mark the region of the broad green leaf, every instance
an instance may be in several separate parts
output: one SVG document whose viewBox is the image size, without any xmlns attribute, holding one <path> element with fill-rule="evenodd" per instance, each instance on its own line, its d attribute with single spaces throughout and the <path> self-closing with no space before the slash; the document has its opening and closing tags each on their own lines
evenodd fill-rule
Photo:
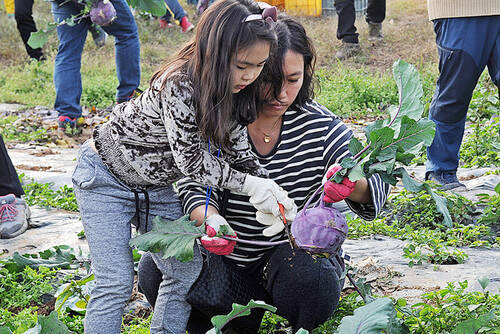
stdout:
<svg viewBox="0 0 500 334">
<path fill-rule="evenodd" d="M 483 290 L 489 285 L 490 281 L 488 277 L 482 277 L 478 279 L 478 281 Z"/>
<path fill-rule="evenodd" d="M 435 130 L 435 124 L 431 120 L 423 119 L 416 121 L 404 116 L 402 120 L 400 131 L 399 135 L 395 141 L 399 152 L 404 152 L 417 153 L 422 146 L 430 146 L 434 138 Z"/>
<path fill-rule="evenodd" d="M 371 164 L 368 169 L 368 175 L 372 175 L 376 173 L 383 172 L 387 173 L 388 174 L 392 174 L 393 171 L 395 166 L 395 161 L 396 163 L 395 156 L 392 160 L 383 161 Z"/>
<path fill-rule="evenodd" d="M 163 252 L 163 258 L 173 257 L 182 262 L 187 262 L 192 260 L 194 255 L 194 244 L 196 239 L 201 237 L 205 234 L 202 227 L 195 227 L 195 221 L 190 221 L 188 214 L 174 221 L 167 221 L 158 216 L 153 219 L 153 227 L 151 231 L 135 237 L 130 240 L 130 246 L 134 246 L 143 251 L 158 252 Z"/>
<path fill-rule="evenodd" d="M 132 7 L 138 10 L 148 13 L 150 13 L 155 16 L 160 17 L 166 14 L 166 6 L 164 1 L 162 0 L 127 0 L 128 4 Z"/>
<path fill-rule="evenodd" d="M 74 254 L 74 250 L 68 246 L 64 245 L 65 246 L 57 246 L 50 250 L 43 251 L 40 259 L 35 253 L 30 257 L 23 256 L 16 252 L 3 265 L 11 272 L 21 272 L 27 265 L 33 269 L 43 266 L 49 268 L 60 268 L 64 269 L 77 268 L 79 265 L 75 261 L 76 257 Z"/>
<path fill-rule="evenodd" d="M 500 195 L 500 183 L 498 183 L 495 187 L 495 192 Z"/>
<path fill-rule="evenodd" d="M 309 334 L 309 331 L 302 328 L 301 328 L 294 334 Z"/>
<path fill-rule="evenodd" d="M 59 320 L 57 316 L 57 312 L 54 311 L 50 313 L 50 315 L 45 317 L 41 316 L 38 317 L 38 321 L 41 326 L 40 334 L 69 334 L 71 333 L 65 324 Z"/>
<path fill-rule="evenodd" d="M 400 100 L 399 103 L 399 108 L 395 109 L 390 109 L 391 119 L 395 119 L 394 120 L 391 126 L 395 131 L 396 135 L 398 134 L 402 118 L 406 116 L 413 120 L 417 120 L 421 119 L 424 109 L 421 99 L 423 94 L 423 91 L 419 74 L 415 67 L 401 60 L 397 60 L 393 65 L 393 76 L 398 87 Z"/>
<path fill-rule="evenodd" d="M 31 32 L 30 36 L 28 40 L 28 45 L 34 49 L 41 48 L 48 40 L 48 36 L 50 35 L 51 31 L 47 31 L 42 29 L 35 32 Z"/>
<path fill-rule="evenodd" d="M 390 128 L 386 127 L 383 128 L 375 130 L 370 133 L 370 139 L 371 147 L 373 150 L 386 148 L 394 142 L 394 130 Z M 374 158 L 373 154 L 371 158 Z"/>
<path fill-rule="evenodd" d="M 388 328 L 391 317 L 394 311 L 394 307 L 391 298 L 379 298 L 370 303 L 355 310 L 353 316 L 347 316 L 342 319 L 336 333 L 341 334 L 379 334 L 384 332 Z"/>
<path fill-rule="evenodd" d="M 352 182 L 355 182 L 365 177 L 365 174 L 360 163 L 350 170 L 348 177 Z"/>
<path fill-rule="evenodd" d="M 236 318 L 249 315 L 253 308 L 261 308 L 274 313 L 277 308 L 262 301 L 257 301 L 251 300 L 247 305 L 242 305 L 235 303 L 232 304 L 232 310 L 229 314 L 225 315 L 220 315 L 212 317 L 211 321 L 215 328 L 221 329 L 228 323 L 232 320 Z"/>
<path fill-rule="evenodd" d="M 350 141 L 348 145 L 349 150 L 350 152 L 353 156 L 355 155 L 363 149 L 363 145 L 357 138 L 353 136 Z"/>
<path fill-rule="evenodd" d="M 403 167 L 399 167 L 397 171 L 399 174 L 400 172 L 402 176 L 402 180 L 404 188 L 411 192 L 418 192 L 424 189 L 423 185 L 424 184 L 412 178 L 408 173 Z"/>
<path fill-rule="evenodd" d="M 415 156 L 415 154 L 404 152 L 406 153 L 398 152 L 396 154 L 396 160 L 404 165 L 409 165 Z"/>
<path fill-rule="evenodd" d="M 383 120 L 376 120 L 376 121 L 366 126 L 364 130 L 365 136 L 369 144 L 370 142 L 371 144 L 370 137 L 372 132 L 378 130 L 382 128 L 386 125 L 387 122 Z"/>
<path fill-rule="evenodd" d="M 444 215 L 443 216 L 443 224 L 446 226 L 451 228 L 453 224 L 452 220 L 447 207 L 447 200 L 446 198 L 439 195 L 435 192 L 432 189 L 429 185 L 425 183 L 424 186 L 423 184 L 425 190 L 430 194 L 434 201 L 435 201 L 438 212 L 439 212 Z"/>
<path fill-rule="evenodd" d="M 349 169 L 355 166 L 356 164 L 356 163 L 351 157 L 347 157 L 343 159 L 340 165 L 341 165 L 341 167 L 345 169 Z"/>
<path fill-rule="evenodd" d="M 487 325 L 491 323 L 496 317 L 492 310 L 488 313 L 482 315 L 475 319 L 469 319 L 462 322 L 458 324 L 456 328 L 450 334 L 466 334 L 477 333 L 478 330 Z"/>
<path fill-rule="evenodd" d="M 12 334 L 12 332 L 9 327 L 5 326 L 0 326 L 0 334 Z"/>
</svg>

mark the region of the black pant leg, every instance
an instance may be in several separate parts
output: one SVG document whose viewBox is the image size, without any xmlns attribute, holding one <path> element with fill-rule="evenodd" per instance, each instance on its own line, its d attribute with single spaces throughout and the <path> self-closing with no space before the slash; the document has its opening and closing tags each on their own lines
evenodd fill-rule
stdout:
<svg viewBox="0 0 500 334">
<path fill-rule="evenodd" d="M 381 23 L 384 21 L 386 12 L 386 0 L 368 0 L 368 5 L 367 10 L 366 21 L 369 23 Z"/>
<path fill-rule="evenodd" d="M 16 171 L 7 152 L 5 144 L 1 135 L 0 136 L 0 197 L 11 193 L 18 197 L 22 196 L 25 193 L 20 182 Z"/>
<path fill-rule="evenodd" d="M 143 293 L 150 304 L 154 307 L 158 295 L 159 287 L 162 281 L 162 274 L 156 265 L 150 253 L 144 253 L 141 258 L 138 267 L 138 286 L 139 292 Z"/>
<path fill-rule="evenodd" d="M 357 30 L 354 24 L 355 22 L 356 16 L 354 4 L 354 0 L 335 0 L 334 3 L 338 19 L 337 35 L 337 39 L 341 40 L 348 43 L 359 43 Z"/>
<path fill-rule="evenodd" d="M 277 307 L 277 314 L 286 318 L 293 327 L 293 333 L 302 328 L 310 331 L 322 324 L 332 315 L 339 303 L 340 293 L 343 283 L 339 278 L 339 270 L 330 259 L 314 259 L 306 252 L 296 249 L 293 253 L 289 245 L 280 245 L 269 259 L 267 270 L 267 289 L 271 296 L 272 300 L 271 304 Z"/>
<path fill-rule="evenodd" d="M 17 28 L 20 34 L 24 44 L 27 52 L 30 57 L 39 60 L 43 57 L 42 48 L 32 49 L 28 44 L 28 40 L 32 32 L 36 32 L 37 30 L 32 14 L 32 11 L 34 0 L 15 0 L 15 19 L 17 24 Z"/>
</svg>

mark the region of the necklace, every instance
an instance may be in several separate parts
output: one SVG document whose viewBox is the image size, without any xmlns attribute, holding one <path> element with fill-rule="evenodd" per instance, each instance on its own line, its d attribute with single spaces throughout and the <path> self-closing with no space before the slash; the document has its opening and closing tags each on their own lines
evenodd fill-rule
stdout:
<svg viewBox="0 0 500 334">
<path fill-rule="evenodd" d="M 263 131 L 262 132 L 264 135 L 263 140 L 266 144 L 267 143 L 271 142 L 272 138 L 270 134 Z M 270 132 L 272 132 L 275 128 L 279 121 L 280 121 L 282 117 L 278 117 L 273 126 L 269 131 Z"/>
</svg>

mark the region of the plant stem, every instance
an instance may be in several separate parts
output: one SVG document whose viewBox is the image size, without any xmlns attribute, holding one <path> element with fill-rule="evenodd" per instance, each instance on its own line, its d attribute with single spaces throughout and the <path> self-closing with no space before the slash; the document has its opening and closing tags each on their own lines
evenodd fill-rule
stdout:
<svg viewBox="0 0 500 334">
<path fill-rule="evenodd" d="M 274 241 L 262 241 L 246 240 L 237 238 L 233 238 L 225 236 L 221 236 L 220 238 L 231 241 L 235 241 L 241 243 L 252 245 L 261 246 L 275 246 L 288 243 L 289 242 L 288 240 Z"/>
</svg>

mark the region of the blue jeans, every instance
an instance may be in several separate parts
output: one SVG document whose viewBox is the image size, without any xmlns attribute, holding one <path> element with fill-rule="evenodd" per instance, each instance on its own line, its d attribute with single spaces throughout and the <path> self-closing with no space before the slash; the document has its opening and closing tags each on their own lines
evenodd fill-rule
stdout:
<svg viewBox="0 0 500 334">
<path fill-rule="evenodd" d="M 171 11 L 174 17 L 174 19 L 180 22 L 181 21 L 183 17 L 187 15 L 185 11 L 181 5 L 178 0 L 164 0 L 167 5 L 168 9 L 167 10 L 167 14 L 162 18 L 165 18 L 168 22 L 168 18 L 170 14 L 168 11 L 169 10 Z"/>
<path fill-rule="evenodd" d="M 459 152 L 464 132 L 466 116 L 474 89 L 483 70 L 487 67 L 492 80 L 496 86 L 500 88 L 500 16 L 486 16 L 482 17 L 450 18 L 433 20 L 439 56 L 439 75 L 429 113 L 429 117 L 436 125 L 436 132 L 432 145 L 427 148 L 427 160 L 426 168 L 428 172 L 435 171 L 456 171 L 459 163 Z"/>
<path fill-rule="evenodd" d="M 92 23 L 87 17 L 74 26 L 62 25 L 57 27 L 59 42 L 58 52 L 55 60 L 54 77 L 54 82 L 56 93 L 56 98 L 54 107 L 58 112 L 60 116 L 67 116 L 73 118 L 81 116 L 82 110 L 80 104 L 80 100 L 82 92 L 81 73 L 81 58 L 88 30 Z M 102 27 L 106 33 L 115 37 L 115 48 L 116 70 L 119 83 L 116 96 L 117 101 L 129 100 L 127 99 L 140 84 L 140 48 L 137 27 L 135 20 L 125 0 L 110 0 L 117 11 L 117 18 L 110 25 Z M 52 1 L 52 12 L 55 20 L 59 22 L 71 16 L 79 13 L 81 11 L 71 1 L 61 6 Z"/>
<path fill-rule="evenodd" d="M 134 263 L 129 243 L 132 225 L 136 224 L 139 218 L 141 231 L 150 230 L 153 217 L 160 216 L 167 220 L 174 220 L 182 216 L 182 207 L 179 199 L 171 185 L 147 190 L 147 197 L 141 192 L 136 200 L 133 190 L 114 177 L 103 163 L 99 156 L 88 143 L 84 143 L 80 150 L 72 180 L 91 257 L 91 267 L 95 277 L 96 286 L 92 290 L 85 317 L 85 334 L 120 334 L 123 310 L 132 293 L 134 273 Z M 192 308 L 185 300 L 187 293 L 201 272 L 202 260 L 198 247 L 194 246 L 194 260 L 187 262 L 180 262 L 172 258 L 163 259 L 161 253 L 154 253 L 153 258 L 162 275 L 158 294 L 159 298 L 155 306 L 151 324 L 151 334 L 185 334 L 187 322 Z M 145 211 L 149 209 L 149 216 Z"/>
</svg>

